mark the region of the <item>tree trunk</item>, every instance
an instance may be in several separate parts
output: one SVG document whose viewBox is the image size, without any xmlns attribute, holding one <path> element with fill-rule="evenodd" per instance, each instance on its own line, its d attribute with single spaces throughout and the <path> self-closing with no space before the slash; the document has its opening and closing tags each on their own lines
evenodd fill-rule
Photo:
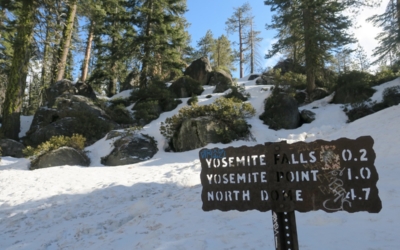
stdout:
<svg viewBox="0 0 400 250">
<path fill-rule="evenodd" d="M 4 30 L 3 24 L 6 14 L 6 12 L 4 8 L 3 7 L 0 11 L 0 30 Z M 0 34 L 0 38 L 1 40 L 2 35 L 1 31 Z"/>
<path fill-rule="evenodd" d="M 254 68 L 255 54 L 254 49 L 255 51 L 255 39 L 253 29 L 253 20 L 251 20 L 250 25 L 250 41 L 249 39 L 250 45 L 250 73 L 253 74 L 254 72 Z"/>
<path fill-rule="evenodd" d="M 48 67 L 48 65 L 47 61 L 49 56 L 50 42 L 51 37 L 50 34 L 51 24 L 51 20 L 50 13 L 48 13 L 48 15 L 46 19 L 46 36 L 44 44 L 43 59 L 42 63 L 41 78 L 41 88 L 39 96 L 39 107 L 43 105 L 44 99 L 44 89 L 47 87 L 46 80 L 48 80 L 46 76 Z"/>
<path fill-rule="evenodd" d="M 77 0 L 72 0 L 68 10 L 66 22 L 63 33 L 63 37 L 61 39 L 59 51 L 59 60 L 57 68 L 57 74 L 56 81 L 62 80 L 64 76 L 66 64 L 68 56 L 73 31 L 73 27 L 75 19 L 76 12 L 77 6 Z"/>
<path fill-rule="evenodd" d="M 307 87 L 307 91 L 309 95 L 316 87 L 315 82 L 315 75 L 317 64 L 316 58 L 315 51 L 317 45 L 313 39 L 315 33 L 312 31 L 314 30 L 313 23 L 313 11 L 307 5 L 303 7 L 303 25 L 304 29 L 305 63 L 306 71 Z"/>
<path fill-rule="evenodd" d="M 6 92 L 6 96 L 3 109 L 3 121 L 1 129 L 4 135 L 9 138 L 15 140 L 19 140 L 20 124 L 20 116 L 22 107 L 22 103 L 26 86 L 26 80 L 28 72 L 29 61 L 31 57 L 31 46 L 33 35 L 33 31 L 36 5 L 37 5 L 36 1 L 28 0 L 22 0 L 21 16 L 19 18 L 17 33 L 14 44 L 14 56 L 12 60 L 12 63 L 9 74 L 9 79 Z"/>
<path fill-rule="evenodd" d="M 396 9 L 397 25 L 397 42 L 400 43 L 400 0 L 396 0 Z"/>
<path fill-rule="evenodd" d="M 94 33 L 94 28 L 95 22 L 93 21 L 91 21 L 87 40 L 87 44 L 86 48 L 85 55 L 82 67 L 81 77 L 81 81 L 86 81 L 86 80 L 88 73 L 89 63 L 91 55 L 92 41 L 93 41 Z"/>
<path fill-rule="evenodd" d="M 243 76 L 243 46 L 242 29 L 242 25 L 241 14 L 240 12 L 238 19 L 239 38 L 239 56 L 240 74 L 240 78 L 244 77 Z"/>
<path fill-rule="evenodd" d="M 142 61 L 142 67 L 139 80 L 140 84 L 140 88 L 146 88 L 147 86 L 147 79 L 149 72 L 149 67 L 150 47 L 150 42 L 149 38 L 151 33 L 151 23 L 152 15 L 153 3 L 154 2 L 150 1 L 149 6 L 150 12 L 147 16 L 145 33 L 145 37 L 147 38 L 144 45 L 144 57 Z"/>
</svg>

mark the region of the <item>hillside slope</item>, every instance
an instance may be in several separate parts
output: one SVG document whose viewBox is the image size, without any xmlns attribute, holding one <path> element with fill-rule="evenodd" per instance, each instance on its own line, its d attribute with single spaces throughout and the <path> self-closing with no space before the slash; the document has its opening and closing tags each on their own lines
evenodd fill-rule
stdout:
<svg viewBox="0 0 400 250">
<path fill-rule="evenodd" d="M 160 123 L 177 112 L 188 100 L 183 98 L 183 104 L 173 111 L 165 113 L 144 128 L 143 132 L 153 136 L 158 142 L 159 152 L 150 160 L 139 164 L 114 167 L 103 167 L 98 159 L 111 151 L 111 141 L 101 140 L 88 148 L 92 162 L 90 167 L 63 166 L 31 171 L 27 170 L 28 160 L 4 157 L 0 164 L 0 249 L 191 249 L 274 249 L 271 212 L 262 213 L 257 211 L 238 212 L 202 211 L 200 175 L 199 149 L 181 153 L 167 153 L 163 151 L 166 143 L 159 131 Z M 286 140 L 290 143 L 298 141 L 333 140 L 343 137 L 353 139 L 368 134 L 375 140 L 374 149 L 377 156 L 375 164 L 379 174 L 378 188 L 383 207 L 379 214 L 338 212 L 329 214 L 322 211 L 303 213 L 296 213 L 300 249 L 399 249 L 400 239 L 398 232 L 400 204 L 400 169 L 398 165 L 400 152 L 400 105 L 395 106 L 348 124 L 340 105 L 329 104 L 329 97 L 300 108 L 311 109 L 316 113 L 316 121 L 294 130 L 271 130 L 257 118 L 262 111 L 264 99 L 270 95 L 269 86 L 258 86 L 241 78 L 240 82 L 251 95 L 250 101 L 257 111 L 257 115 L 248 121 L 252 126 L 251 131 L 256 141 L 236 141 L 229 144 L 209 144 L 207 148 L 252 145 Z M 211 99 L 205 98 L 214 88 L 206 85 L 206 90 L 199 98 L 199 104 L 209 104 L 220 95 L 215 93 Z M 382 89 L 390 85 L 400 85 L 400 79 L 377 87 Z"/>
</svg>

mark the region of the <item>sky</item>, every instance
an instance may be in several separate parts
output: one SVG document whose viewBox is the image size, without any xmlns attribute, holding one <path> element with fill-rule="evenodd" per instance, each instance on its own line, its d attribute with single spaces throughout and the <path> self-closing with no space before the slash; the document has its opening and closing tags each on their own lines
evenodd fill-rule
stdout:
<svg viewBox="0 0 400 250">
<path fill-rule="evenodd" d="M 158 151 L 152 159 L 136 164 L 112 167 L 104 167 L 99 159 L 111 152 L 113 139 L 108 140 L 104 138 L 85 148 L 91 160 L 90 167 L 62 166 L 29 171 L 29 159 L 3 156 L 0 162 L 0 249 L 11 250 L 101 249 L 170 250 L 184 249 L 199 250 L 232 249 L 274 249 L 274 235 L 271 212 L 252 210 L 240 212 L 234 210 L 225 212 L 217 210 L 205 212 L 202 208 L 199 149 L 179 153 L 165 152 L 166 141 L 159 131 L 161 122 L 177 113 L 186 103 L 189 98 L 183 98 L 181 103 L 176 109 L 161 114 L 159 118 L 148 124 L 140 132 L 152 136 L 157 141 Z M 256 85 L 255 80 L 249 81 L 245 78 L 238 81 L 251 96 L 249 101 L 256 110 L 256 115 L 248 120 L 254 140 L 247 141 L 241 140 L 225 144 L 209 144 L 203 148 L 250 147 L 268 142 L 312 142 L 319 139 L 330 141 L 342 138 L 356 139 L 362 136 L 371 136 L 374 141 L 373 147 L 376 157 L 374 164 L 379 176 L 377 185 L 383 209 L 378 213 L 357 212 L 352 214 L 344 211 L 329 213 L 320 210 L 303 213 L 296 212 L 296 218 L 299 246 L 302 250 L 322 249 L 327 250 L 360 249 L 367 250 L 398 250 L 400 245 L 399 228 L 400 190 L 399 146 L 400 136 L 400 105 L 391 107 L 350 123 L 342 109 L 343 105 L 330 103 L 333 95 L 298 108 L 314 111 L 316 120 L 293 130 L 270 130 L 258 117 L 263 112 L 264 100 L 271 95 L 271 85 Z M 198 97 L 199 105 L 209 104 L 224 93 L 213 94 L 214 86 L 205 86 L 205 91 Z M 375 87 L 376 91 L 370 100 L 381 102 L 384 88 L 400 85 L 400 78 Z M 21 116 L 21 136 L 25 135 L 32 121 L 32 116 Z M 130 92 L 125 90 L 112 98 L 127 98 Z"/>
<path fill-rule="evenodd" d="M 192 39 L 192 46 L 196 47 L 197 41 L 206 34 L 208 28 L 212 31 L 215 39 L 221 35 L 226 35 L 225 24 L 228 18 L 232 16 L 235 8 L 242 6 L 247 1 L 243 0 L 219 0 L 217 4 L 215 1 L 209 0 L 197 1 L 199 0 L 187 0 L 188 12 L 184 15 L 191 25 L 188 29 Z M 356 19 L 358 28 L 352 31 L 368 55 L 371 56 L 373 49 L 377 46 L 377 42 L 374 37 L 379 33 L 379 29 L 364 20 L 374 14 L 383 13 L 389 0 L 383 0 L 380 7 L 369 9 L 365 9 L 360 12 Z M 256 30 L 261 31 L 260 35 L 263 39 L 260 52 L 265 55 L 275 41 L 274 36 L 278 33 L 274 30 L 265 30 L 265 24 L 270 24 L 272 15 L 269 6 L 264 5 L 264 1 L 260 0 L 254 1 L 249 1 L 252 8 L 252 13 L 255 18 Z M 264 69 L 268 67 L 274 66 L 282 56 L 278 55 L 268 60 L 262 57 Z M 236 40 L 237 34 L 229 34 L 229 40 Z M 239 77 L 239 72 L 232 72 L 234 77 Z"/>
</svg>

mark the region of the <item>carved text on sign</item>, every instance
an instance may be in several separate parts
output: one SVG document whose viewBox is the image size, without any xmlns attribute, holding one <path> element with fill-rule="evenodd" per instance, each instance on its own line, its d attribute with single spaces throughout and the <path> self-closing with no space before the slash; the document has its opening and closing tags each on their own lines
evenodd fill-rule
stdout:
<svg viewBox="0 0 400 250">
<path fill-rule="evenodd" d="M 208 211 L 216 209 L 224 211 L 233 210 L 244 211 L 254 209 L 262 211 L 273 210 L 279 212 L 298 210 L 296 211 L 304 212 L 321 209 L 327 212 L 345 211 L 350 212 L 366 211 L 374 213 L 379 212 L 382 207 L 377 188 L 378 174 L 374 166 L 375 156 L 373 149 L 373 139 L 367 135 L 354 140 L 343 138 L 330 142 L 320 140 L 308 143 L 302 142 L 290 144 L 283 142 L 258 145 L 251 147 L 202 149 L 199 153 L 202 169 L 201 173 L 203 210 Z"/>
</svg>

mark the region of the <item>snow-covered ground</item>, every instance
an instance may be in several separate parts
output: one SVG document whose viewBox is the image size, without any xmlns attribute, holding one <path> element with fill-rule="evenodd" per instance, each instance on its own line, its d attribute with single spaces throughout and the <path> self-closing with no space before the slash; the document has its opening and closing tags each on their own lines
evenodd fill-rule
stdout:
<svg viewBox="0 0 400 250">
<path fill-rule="evenodd" d="M 166 142 L 159 132 L 160 123 L 177 112 L 187 102 L 186 97 L 180 106 L 173 111 L 164 113 L 156 120 L 144 127 L 142 132 L 153 136 L 158 142 L 159 152 L 150 160 L 139 164 L 114 167 L 105 167 L 100 164 L 100 157 L 111 151 L 112 142 L 104 139 L 87 148 L 92 161 L 91 167 L 63 166 L 31 171 L 27 170 L 29 160 L 3 157 L 0 163 L 0 249 L 172 249 L 274 249 L 271 212 L 248 211 L 244 212 L 233 211 L 225 212 L 218 211 L 202 212 L 200 174 L 201 168 L 198 156 L 199 149 L 181 153 L 164 153 Z M 346 212 L 326 213 L 322 211 L 296 213 L 298 236 L 300 249 L 360 249 L 377 250 L 400 249 L 400 234 L 398 230 L 400 223 L 400 104 L 348 124 L 340 105 L 329 104 L 330 97 L 299 108 L 309 109 L 316 113 L 316 121 L 293 130 L 271 130 L 258 119 L 263 109 L 263 102 L 271 93 L 270 86 L 257 86 L 254 81 L 248 81 L 244 78 L 239 80 L 239 84 L 244 84 L 251 95 L 250 101 L 258 112 L 249 122 L 252 126 L 251 131 L 257 141 L 236 141 L 229 144 L 209 144 L 207 148 L 252 145 L 285 140 L 289 142 L 304 141 L 309 142 L 319 139 L 330 141 L 343 137 L 354 139 L 367 134 L 375 140 L 374 149 L 377 155 L 375 165 L 379 174 L 378 188 L 383 208 L 379 214 L 360 212 L 351 214 Z M 214 88 L 210 86 L 205 86 L 205 91 L 199 98 L 199 104 L 209 104 L 222 94 L 215 94 L 209 99 L 205 98 Z M 400 78 L 377 87 L 373 100 L 380 100 L 384 87 L 400 85 Z M 23 117 L 22 122 L 22 134 L 29 126 L 31 117 Z"/>
</svg>

